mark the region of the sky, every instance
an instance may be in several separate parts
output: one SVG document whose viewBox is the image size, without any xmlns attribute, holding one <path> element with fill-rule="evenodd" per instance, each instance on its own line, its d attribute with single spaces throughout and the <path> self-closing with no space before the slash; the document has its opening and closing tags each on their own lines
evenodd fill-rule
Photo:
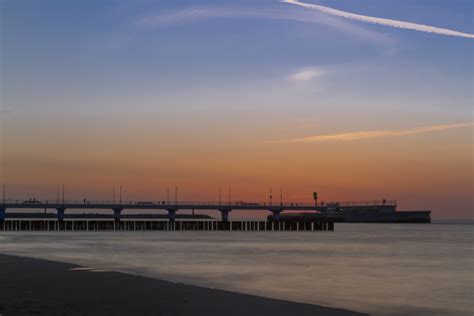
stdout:
<svg viewBox="0 0 474 316">
<path fill-rule="evenodd" d="M 65 184 L 69 199 L 111 199 L 113 187 L 124 186 L 124 199 L 162 200 L 168 187 L 179 187 L 179 200 L 217 200 L 220 187 L 224 193 L 231 187 L 232 200 L 267 201 L 270 187 L 276 193 L 282 188 L 285 202 L 312 201 L 312 191 L 317 191 L 321 201 L 395 199 L 401 210 L 431 209 L 433 218 L 473 218 L 473 22 L 474 2 L 467 0 L 396 0 L 184 1 L 0 0 L 0 33 L 1 37 L 0 180 L 7 185 L 7 198 L 55 198 L 57 185 Z"/>
</svg>

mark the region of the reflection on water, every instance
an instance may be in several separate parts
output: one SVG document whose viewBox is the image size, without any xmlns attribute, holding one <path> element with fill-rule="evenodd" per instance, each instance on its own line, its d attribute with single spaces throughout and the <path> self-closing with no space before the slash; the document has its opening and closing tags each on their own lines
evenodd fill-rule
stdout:
<svg viewBox="0 0 474 316">
<path fill-rule="evenodd" d="M 290 300 L 350 309 L 377 315 L 472 315 L 474 282 L 473 225 L 433 224 L 426 225 L 406 224 L 337 224 L 335 232 L 154 232 L 122 232 L 94 233 L 90 232 L 0 233 L 0 252 L 75 263 L 89 266 L 95 269 L 109 269 L 191 284 Z"/>
</svg>

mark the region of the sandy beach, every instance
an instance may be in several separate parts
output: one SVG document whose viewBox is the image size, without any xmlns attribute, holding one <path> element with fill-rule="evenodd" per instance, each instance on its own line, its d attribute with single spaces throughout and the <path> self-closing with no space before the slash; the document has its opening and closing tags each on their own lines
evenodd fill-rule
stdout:
<svg viewBox="0 0 474 316">
<path fill-rule="evenodd" d="M 174 283 L 122 273 L 105 271 L 92 271 L 73 264 L 6 255 L 0 255 L 0 315 L 156 315 L 323 315 L 333 316 L 360 315 L 364 314 L 344 310 L 266 298 Z"/>
</svg>

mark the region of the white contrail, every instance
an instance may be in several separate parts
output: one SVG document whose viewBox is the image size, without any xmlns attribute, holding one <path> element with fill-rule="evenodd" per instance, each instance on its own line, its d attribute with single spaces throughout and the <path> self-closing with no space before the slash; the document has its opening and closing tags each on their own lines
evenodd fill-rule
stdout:
<svg viewBox="0 0 474 316">
<path fill-rule="evenodd" d="M 399 28 L 439 34 L 448 36 L 452 36 L 468 38 L 474 38 L 474 34 L 465 33 L 457 31 L 425 25 L 402 21 L 368 16 L 356 14 L 327 7 L 319 5 L 300 2 L 297 0 L 283 0 L 282 2 L 298 5 L 307 8 L 317 10 L 324 13 L 341 17 L 354 20 L 388 26 Z"/>
<path fill-rule="evenodd" d="M 433 132 L 466 127 L 474 126 L 474 123 L 470 122 L 471 123 L 463 123 L 439 125 L 426 126 L 403 130 L 383 130 L 361 131 L 323 135 L 305 137 L 292 139 L 271 141 L 265 143 L 295 143 L 318 142 L 345 141 L 355 141 L 359 140 L 403 136 Z"/>
</svg>

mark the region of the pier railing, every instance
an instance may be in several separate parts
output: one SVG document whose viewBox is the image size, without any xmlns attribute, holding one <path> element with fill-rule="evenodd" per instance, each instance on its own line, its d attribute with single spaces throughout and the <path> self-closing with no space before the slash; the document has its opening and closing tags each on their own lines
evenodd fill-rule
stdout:
<svg viewBox="0 0 474 316">
<path fill-rule="evenodd" d="M 255 207 L 259 209 L 263 207 L 276 207 L 280 206 L 289 208 L 300 207 L 308 208 L 315 207 L 351 207 L 374 206 L 397 206 L 396 200 L 379 200 L 357 201 L 319 201 L 316 206 L 315 202 L 310 203 L 306 202 L 283 202 L 267 201 L 261 202 L 236 200 L 238 201 L 223 201 L 219 202 L 213 201 L 190 201 L 142 200 L 89 200 L 85 199 L 81 200 L 69 200 L 45 199 L 35 199 L 5 199 L 4 202 L 0 201 L 0 205 L 3 204 L 16 205 L 24 207 L 29 205 L 33 206 L 46 205 L 108 205 L 114 205 L 126 207 L 130 206 L 146 208 L 147 206 L 151 208 L 157 208 L 161 206 L 167 206 L 178 205 L 181 207 L 191 208 L 194 206 L 201 208 L 208 206 L 212 209 L 216 209 L 220 207 L 236 208 L 243 207 L 248 208 Z"/>
</svg>

